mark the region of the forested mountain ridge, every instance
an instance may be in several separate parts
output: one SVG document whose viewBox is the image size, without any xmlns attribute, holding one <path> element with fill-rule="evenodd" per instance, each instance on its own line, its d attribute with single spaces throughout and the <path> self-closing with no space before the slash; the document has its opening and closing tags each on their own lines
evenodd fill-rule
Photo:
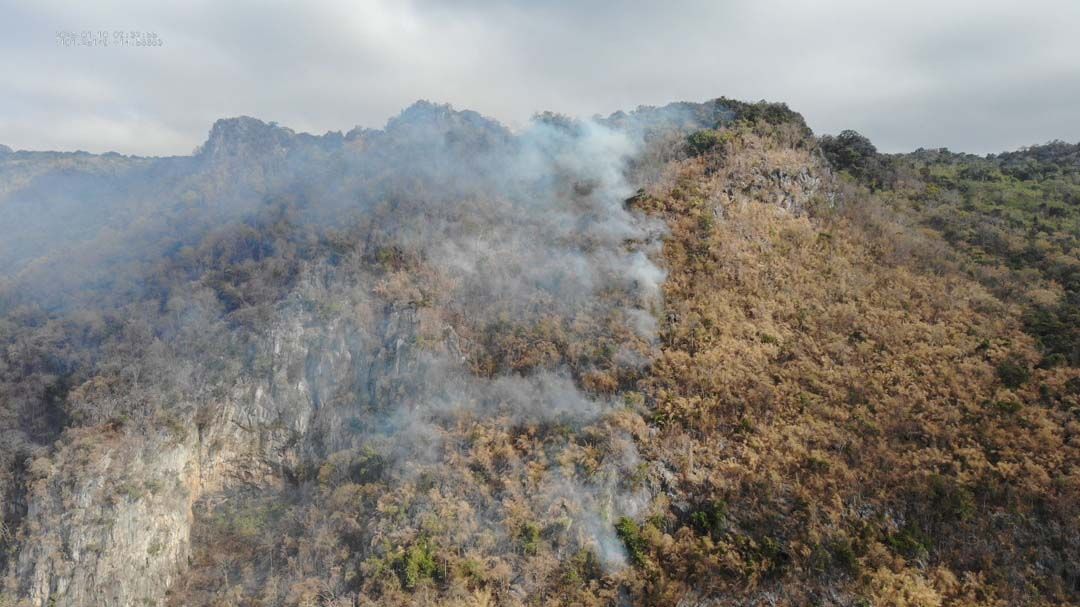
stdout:
<svg viewBox="0 0 1080 607">
<path fill-rule="evenodd" d="M 1080 603 L 1080 359 L 1079 146 L 1057 143 L 983 158 L 937 150 L 885 156 L 855 132 L 817 138 L 786 105 L 721 100 L 683 103 L 584 121 L 543 113 L 519 133 L 477 114 L 421 101 L 383 128 L 312 136 L 247 117 L 219 121 L 193 156 L 152 159 L 0 150 L 0 262 L 0 491 L 4 492 L 0 605 L 548 605 L 617 604 L 1046 605 Z"/>
</svg>

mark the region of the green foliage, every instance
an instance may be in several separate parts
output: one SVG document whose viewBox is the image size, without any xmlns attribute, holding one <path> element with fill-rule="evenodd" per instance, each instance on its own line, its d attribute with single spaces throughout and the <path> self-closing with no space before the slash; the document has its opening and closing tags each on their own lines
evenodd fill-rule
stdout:
<svg viewBox="0 0 1080 607">
<path fill-rule="evenodd" d="M 601 578 L 604 572 L 602 563 L 594 551 L 582 548 L 575 553 L 567 562 L 564 568 L 564 579 L 567 584 L 578 586 Z"/>
<path fill-rule="evenodd" d="M 406 550 L 399 563 L 399 574 L 402 587 L 409 590 L 414 590 L 422 581 L 432 579 L 436 576 L 438 569 L 435 552 L 427 540 L 422 540 L 410 546 Z"/>
<path fill-rule="evenodd" d="M 705 502 L 699 509 L 691 513 L 690 519 L 695 529 L 701 534 L 709 535 L 718 540 L 726 529 L 728 521 L 728 504 L 723 500 Z"/>
<path fill-rule="evenodd" d="M 702 155 L 712 150 L 723 143 L 724 137 L 721 133 L 715 130 L 701 130 L 690 134 L 687 138 L 687 144 L 690 151 L 691 155 L 696 156 Z"/>
<path fill-rule="evenodd" d="M 1030 370 L 1023 361 L 1015 359 L 1009 359 L 1001 362 L 996 366 L 996 371 L 999 378 L 1005 386 L 1011 389 L 1015 389 L 1027 383 L 1031 376 Z"/>
<path fill-rule="evenodd" d="M 321 485 L 334 486 L 348 482 L 362 484 L 374 482 L 380 479 L 384 473 L 388 464 L 387 459 L 370 445 L 366 445 L 361 448 L 341 451 L 331 454 L 320 466 L 317 473 L 317 480 Z M 354 418 L 350 423 L 357 423 Z"/>
<path fill-rule="evenodd" d="M 539 547 L 541 530 L 540 526 L 534 522 L 527 522 L 522 524 L 518 531 L 518 539 L 523 553 L 529 555 L 535 555 Z"/>
<path fill-rule="evenodd" d="M 241 542 L 250 542 L 261 537 L 266 533 L 272 533 L 285 513 L 287 504 L 279 501 L 260 499 L 235 499 L 230 502 L 217 507 L 209 521 L 214 533 Z"/>
<path fill-rule="evenodd" d="M 976 512 L 974 494 L 954 479 L 940 474 L 933 474 L 928 481 L 928 502 L 930 514 L 941 521 L 947 523 L 967 521 L 973 517 Z"/>
<path fill-rule="evenodd" d="M 482 583 L 486 578 L 484 565 L 479 560 L 468 558 L 461 561 L 458 565 L 458 572 L 460 576 L 475 583 Z"/>
<path fill-rule="evenodd" d="M 1075 288 L 1069 291 L 1058 305 L 1049 305 L 1033 304 L 1026 310 L 1023 319 L 1027 331 L 1035 337 L 1047 355 L 1044 363 L 1048 366 L 1066 365 L 1080 368 L 1080 291 Z"/>
<path fill-rule="evenodd" d="M 854 546 L 849 538 L 840 536 L 830 539 L 815 546 L 810 561 L 813 568 L 821 573 L 830 573 L 855 574 L 859 572 L 859 563 Z"/>
<path fill-rule="evenodd" d="M 826 135 L 820 138 L 819 145 L 823 154 L 833 168 L 847 172 L 874 188 L 880 188 L 890 180 L 891 172 L 888 160 L 880 154 L 870 140 L 853 130 L 846 130 L 835 136 Z"/>
<path fill-rule="evenodd" d="M 837 136 L 824 136 L 820 139 L 819 144 L 825 156 L 832 166 L 840 170 L 858 170 L 864 168 L 878 157 L 877 148 L 865 137 L 853 130 L 844 130 Z"/>
<path fill-rule="evenodd" d="M 923 150 L 894 158 L 894 169 L 907 186 L 896 193 L 918 201 L 910 207 L 916 217 L 941 234 L 969 260 L 974 274 L 997 295 L 1022 306 L 1025 330 L 1038 340 L 1045 358 L 1041 366 L 1080 366 L 1080 170 L 1075 163 L 1080 146 L 1056 142 L 984 158 L 941 150 Z M 1056 300 L 1032 295 L 1039 291 L 1056 293 Z"/>
<path fill-rule="evenodd" d="M 992 406 L 999 411 L 1008 414 L 1014 414 L 1022 410 L 1023 404 L 1017 401 L 995 401 Z"/>
<path fill-rule="evenodd" d="M 616 523 L 615 527 L 617 535 L 622 541 L 631 562 L 637 566 L 644 566 L 647 562 L 647 544 L 645 540 L 642 536 L 642 530 L 634 520 L 628 517 L 620 517 Z"/>
<path fill-rule="evenodd" d="M 750 123 L 760 122 L 768 125 L 775 126 L 786 124 L 793 124 L 803 129 L 806 134 L 810 132 L 802 116 L 798 113 L 790 109 L 786 103 L 774 103 L 763 101 L 751 103 L 721 97 L 714 102 L 719 106 L 727 109 L 734 114 L 735 120 Z"/>
<path fill-rule="evenodd" d="M 845 572 L 853 574 L 858 571 L 858 561 L 853 544 L 846 538 L 835 540 L 830 544 L 829 548 L 834 565 Z"/>
<path fill-rule="evenodd" d="M 932 547 L 932 538 L 916 526 L 909 524 L 894 534 L 889 535 L 886 540 L 887 543 L 893 551 L 909 559 L 926 559 Z"/>
</svg>

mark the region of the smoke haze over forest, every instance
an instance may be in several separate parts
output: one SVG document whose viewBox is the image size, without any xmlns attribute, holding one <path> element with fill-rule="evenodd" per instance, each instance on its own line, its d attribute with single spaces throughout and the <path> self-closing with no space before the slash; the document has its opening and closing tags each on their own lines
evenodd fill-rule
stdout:
<svg viewBox="0 0 1080 607">
<path fill-rule="evenodd" d="M 169 6 L 113 0 L 91 6 L 0 3 L 0 607 L 587 607 L 759 605 L 782 607 L 1061 607 L 1080 604 L 1080 41 L 1080 4 L 1058 0 L 967 2 L 598 2 L 194 2 Z"/>
</svg>

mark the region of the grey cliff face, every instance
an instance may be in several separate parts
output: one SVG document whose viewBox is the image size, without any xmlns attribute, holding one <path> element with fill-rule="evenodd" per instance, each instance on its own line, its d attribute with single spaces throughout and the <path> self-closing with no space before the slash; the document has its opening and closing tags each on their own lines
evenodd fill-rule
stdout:
<svg viewBox="0 0 1080 607">
<path fill-rule="evenodd" d="M 21 533 L 19 555 L 12 571 L 19 581 L 20 592 L 35 607 L 54 605 L 140 605 L 159 600 L 182 573 L 191 548 L 191 527 L 201 499 L 240 488 L 259 489 L 282 488 L 305 461 L 314 461 L 357 440 L 357 429 L 348 425 L 358 409 L 378 405 L 389 410 L 404 405 L 419 361 L 416 351 L 407 344 L 416 342 L 414 313 L 407 308 L 387 311 L 376 336 L 359 335 L 336 325 L 304 329 L 304 318 L 283 314 L 264 343 L 268 377 L 238 382 L 225 398 L 208 406 L 212 414 L 192 423 L 198 432 L 185 432 L 186 423 L 136 441 L 115 432 L 103 439 L 96 431 L 78 435 L 51 457 L 32 463 L 28 513 Z M 361 394 L 361 400 L 345 398 L 344 394 Z"/>
<path fill-rule="evenodd" d="M 477 114 L 421 101 L 381 130 L 311 136 L 246 117 L 217 121 L 206 144 L 192 157 L 150 159 L 47 153 L 0 155 L 0 209 L 44 209 L 49 218 L 0 244 L 0 306 L 45 310 L 62 319 L 105 304 L 116 306 L 81 336 L 58 321 L 57 341 L 85 339 L 88 355 L 58 370 L 46 356 L 44 384 L 81 367 L 85 374 L 45 403 L 58 422 L 40 436 L 19 436 L 20 449 L 4 455 L 26 463 L 23 475 L 0 479 L 12 528 L 5 588 L 32 607 L 162 604 L 197 554 L 197 523 L 240 494 L 302 491 L 329 456 L 378 444 L 404 476 L 410 463 L 435 463 L 446 427 L 471 418 L 501 418 L 509 423 L 582 425 L 598 421 L 610 404 L 583 394 L 568 371 L 549 365 L 534 373 L 495 367 L 477 374 L 469 366 L 484 327 L 509 320 L 573 325 L 583 314 L 637 326 L 622 333 L 648 343 L 656 324 L 648 321 L 665 274 L 649 260 L 664 228 L 631 213 L 623 202 L 633 192 L 625 169 L 658 116 L 680 125 L 715 119 L 713 111 L 680 107 L 584 123 L 548 115 L 519 135 Z M 542 497 L 579 513 L 637 508 L 642 496 L 623 494 L 614 468 L 588 489 L 560 478 Z M 573 531 L 603 548 L 605 564 L 624 563 L 613 530 L 594 521 Z M 813 186 L 804 176 L 776 175 L 791 194 L 787 206 L 798 207 Z M 638 460 L 632 442 L 622 437 L 613 442 L 612 466 L 630 467 Z M 55 231 L 65 237 L 39 247 L 36 236 Z M 26 388 L 48 396 L 53 388 Z"/>
</svg>

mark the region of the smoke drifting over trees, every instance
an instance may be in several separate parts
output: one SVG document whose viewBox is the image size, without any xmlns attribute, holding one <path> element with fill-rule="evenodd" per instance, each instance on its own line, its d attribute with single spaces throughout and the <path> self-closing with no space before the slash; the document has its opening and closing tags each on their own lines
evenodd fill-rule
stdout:
<svg viewBox="0 0 1080 607">
<path fill-rule="evenodd" d="M 685 604 L 730 599 L 798 604 L 921 597 L 925 605 L 975 604 L 978 597 L 1016 598 L 1015 587 L 1063 600 L 1076 598 L 1077 558 L 1074 414 L 1078 406 L 1074 302 L 1075 149 L 1063 143 L 983 160 L 935 151 L 888 157 L 855 132 L 816 140 L 799 115 L 782 105 L 720 99 L 577 120 L 546 112 L 518 133 L 470 111 L 419 101 L 380 129 L 309 135 L 247 117 L 220 120 L 192 156 L 159 158 L 0 150 L 0 262 L 0 457 L 2 605 L 288 605 Z M 1006 204 L 991 232 L 968 224 L 983 204 Z M 1001 277 L 1024 275 L 1038 288 L 1019 295 Z M 965 540 L 994 536 L 1006 551 Z"/>
<path fill-rule="evenodd" d="M 641 408 L 622 396 L 652 355 L 663 271 L 652 261 L 664 226 L 628 210 L 632 161 L 640 156 L 655 117 L 677 118 L 686 108 L 622 118 L 623 125 L 542 115 L 519 134 L 471 112 L 419 101 L 379 131 L 361 130 L 314 137 L 246 117 L 219 121 L 194 156 L 157 159 L 21 152 L 4 156 L 4 209 L 10 218 L 0 235 L 6 341 L 12 345 L 5 370 L 6 455 L 14 462 L 38 454 L 68 427 L 111 427 L 148 442 L 185 440 L 161 429 L 198 427 L 200 435 L 235 423 L 275 451 L 259 456 L 300 491 L 326 458 L 378 450 L 380 480 L 393 483 L 436 473 L 450 495 L 476 483 L 475 474 L 534 478 L 519 496 L 527 510 L 560 522 L 569 549 L 588 548 L 606 569 L 626 565 L 613 518 L 637 515 L 650 498 L 644 484 L 626 481 L 640 471 L 632 433 L 642 431 Z M 551 433 L 548 456 L 502 456 L 458 480 L 444 473 L 444 462 L 471 450 L 457 433 L 469 426 Z M 500 493 L 473 499 L 475 524 L 514 543 Z M 28 515 L 20 477 L 7 479 L 13 526 Z M 14 571 L 35 571 L 62 557 L 26 548 Z M 191 461 L 228 459 L 203 446 L 195 446 Z M 262 491 L 268 484 L 215 481 L 233 490 Z M 358 563 L 379 553 L 366 549 L 357 555 Z"/>
</svg>

